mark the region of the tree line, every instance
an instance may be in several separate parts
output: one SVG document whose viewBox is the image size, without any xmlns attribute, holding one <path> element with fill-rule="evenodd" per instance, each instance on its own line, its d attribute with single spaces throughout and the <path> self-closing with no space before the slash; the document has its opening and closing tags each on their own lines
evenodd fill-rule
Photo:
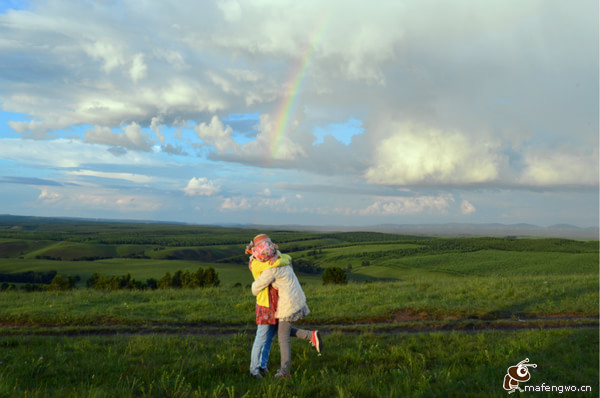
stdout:
<svg viewBox="0 0 600 398">
<path fill-rule="evenodd" d="M 40 282 L 42 283 L 34 282 L 27 282 L 20 287 L 20 289 L 27 292 L 42 291 L 60 291 L 71 290 L 75 288 L 76 284 L 80 279 L 79 275 L 70 276 L 55 275 L 49 283 Z M 17 286 L 4 281 L 0 286 L 0 292 L 17 290 Z M 16 283 L 22 283 L 21 281 Z"/>
<path fill-rule="evenodd" d="M 144 282 L 136 280 L 128 273 L 122 276 L 118 276 L 114 275 L 110 276 L 94 273 L 86 282 L 87 287 L 99 290 L 110 290 L 133 289 L 140 290 L 149 289 L 153 290 L 157 289 L 178 288 L 192 288 L 215 287 L 220 285 L 218 274 L 211 266 L 205 270 L 199 268 L 194 272 L 178 270 L 172 275 L 169 271 L 159 279 L 149 278 Z"/>
<path fill-rule="evenodd" d="M 149 290 L 173 288 L 194 288 L 215 287 L 220 285 L 219 275 L 212 266 L 205 269 L 199 268 L 194 272 L 178 270 L 172 274 L 168 272 L 159 279 L 149 278 L 145 282 L 134 279 L 130 273 L 120 276 L 95 273 L 86 281 L 86 286 L 93 289 L 109 291 L 125 289 Z M 9 274 L 0 274 L 4 279 L 0 279 L 0 291 L 13 291 L 19 289 L 15 283 L 21 283 L 20 289 L 27 292 L 40 291 L 61 291 L 74 289 L 80 279 L 79 275 L 72 276 L 62 276 L 53 271 L 41 273 L 30 271 L 21 273 Z M 51 280 L 47 279 L 52 276 Z"/>
<path fill-rule="evenodd" d="M 57 274 L 57 270 L 50 270 L 52 271 L 40 272 L 31 271 L 12 273 L 0 273 L 0 282 L 15 283 L 25 283 L 46 284 L 50 284 L 54 278 Z"/>
</svg>

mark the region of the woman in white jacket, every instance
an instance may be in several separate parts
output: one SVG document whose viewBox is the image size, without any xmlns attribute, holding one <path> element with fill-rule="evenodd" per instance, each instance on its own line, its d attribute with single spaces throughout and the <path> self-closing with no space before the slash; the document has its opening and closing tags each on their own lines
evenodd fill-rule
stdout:
<svg viewBox="0 0 600 398">
<path fill-rule="evenodd" d="M 306 340 L 310 341 L 320 354 L 322 347 L 322 342 L 318 331 L 311 331 L 293 328 L 291 323 L 303 318 L 311 312 L 306 304 L 306 297 L 293 270 L 290 256 L 277 252 L 277 256 L 290 258 L 289 265 L 280 266 L 266 269 L 262 273 L 252 284 L 252 293 L 256 296 L 265 288 L 271 285 L 278 290 L 279 297 L 275 316 L 278 320 L 278 337 L 281 355 L 281 365 L 275 377 L 290 377 L 291 350 L 290 336 L 294 336 Z"/>
</svg>

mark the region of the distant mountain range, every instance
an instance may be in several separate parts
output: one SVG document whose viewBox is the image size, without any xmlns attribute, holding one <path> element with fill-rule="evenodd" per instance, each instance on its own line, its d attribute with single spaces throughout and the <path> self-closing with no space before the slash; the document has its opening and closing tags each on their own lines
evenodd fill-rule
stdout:
<svg viewBox="0 0 600 398">
<path fill-rule="evenodd" d="M 599 227 L 580 227 L 568 224 L 558 224 L 546 227 L 523 223 L 517 224 L 483 223 L 479 224 L 473 223 L 445 223 L 443 224 L 383 224 L 367 226 L 325 226 L 303 225 L 267 225 L 245 224 L 218 224 L 214 226 L 272 230 L 287 230 L 325 232 L 347 232 L 362 231 L 427 236 L 447 237 L 465 236 L 522 237 L 554 237 L 578 239 L 599 239 Z M 170 224 L 191 225 L 187 223 L 146 220 L 148 221 L 133 220 L 50 217 L 0 215 L 0 223 L 47 222 L 121 222 L 153 224 Z"/>
<path fill-rule="evenodd" d="M 284 229 L 306 231 L 333 232 L 340 232 L 363 231 L 425 236 L 448 237 L 488 236 L 497 237 L 555 237 L 577 239 L 599 239 L 599 227 L 580 227 L 568 224 L 559 224 L 546 227 L 523 223 L 517 224 L 484 223 L 480 224 L 470 223 L 446 223 L 444 224 L 385 224 L 366 226 L 319 226 L 285 225 L 272 226 L 264 225 L 237 225 L 237 227 L 243 227 L 255 229 Z"/>
<path fill-rule="evenodd" d="M 455 223 L 448 223 L 445 224 L 403 225 L 381 225 L 376 227 L 378 231 L 382 232 L 397 233 L 407 233 L 421 235 L 446 236 L 484 236 L 547 237 L 582 238 L 589 238 L 598 239 L 599 235 L 599 227 L 591 227 L 583 228 L 571 225 L 565 224 L 556 225 L 545 227 L 529 224 L 501 224 L 497 223 L 481 224 Z"/>
</svg>

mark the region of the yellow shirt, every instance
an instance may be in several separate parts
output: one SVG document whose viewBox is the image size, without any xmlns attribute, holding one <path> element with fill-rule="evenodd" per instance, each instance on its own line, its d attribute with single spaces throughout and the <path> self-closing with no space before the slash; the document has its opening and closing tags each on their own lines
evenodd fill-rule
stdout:
<svg viewBox="0 0 600 398">
<path fill-rule="evenodd" d="M 251 271 L 253 276 L 255 280 L 261 275 L 263 271 L 269 268 L 273 268 L 290 264 L 291 262 L 291 257 L 286 254 L 279 254 L 278 259 L 272 264 L 268 261 L 261 261 L 255 258 L 252 259 L 251 266 Z M 261 290 L 257 296 L 257 304 L 264 307 L 269 307 L 268 287 Z"/>
</svg>

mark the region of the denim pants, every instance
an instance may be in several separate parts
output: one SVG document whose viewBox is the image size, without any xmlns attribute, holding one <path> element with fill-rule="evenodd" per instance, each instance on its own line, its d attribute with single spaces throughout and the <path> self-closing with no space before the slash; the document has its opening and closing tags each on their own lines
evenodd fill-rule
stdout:
<svg viewBox="0 0 600 398">
<path fill-rule="evenodd" d="M 278 329 L 277 325 L 257 325 L 257 330 L 251 354 L 250 373 L 255 374 L 259 373 L 259 368 L 267 368 L 268 361 L 273 339 Z"/>
</svg>

